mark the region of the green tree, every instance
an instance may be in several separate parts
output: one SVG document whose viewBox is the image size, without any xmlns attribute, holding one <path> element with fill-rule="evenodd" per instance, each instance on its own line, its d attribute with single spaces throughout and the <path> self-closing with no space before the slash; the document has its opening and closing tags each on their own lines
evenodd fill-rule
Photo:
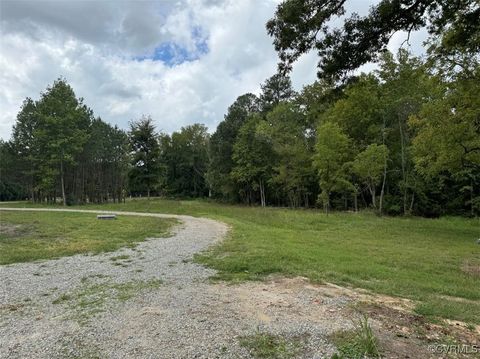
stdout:
<svg viewBox="0 0 480 359">
<path fill-rule="evenodd" d="M 42 94 L 36 106 L 37 123 L 34 130 L 35 144 L 38 150 L 37 155 L 40 159 L 41 187 L 47 191 L 54 192 L 56 180 L 59 176 L 62 201 L 63 205 L 67 205 L 67 191 L 69 198 L 73 196 L 73 185 L 66 189 L 66 176 L 68 169 L 73 168 L 77 165 L 77 157 L 82 151 L 84 146 L 88 139 L 88 130 L 92 115 L 91 110 L 83 104 L 83 99 L 77 99 L 73 90 L 64 79 L 59 79 Z"/>
<path fill-rule="evenodd" d="M 156 190 L 159 182 L 161 168 L 160 157 L 160 147 L 157 134 L 151 117 L 147 116 L 143 116 L 140 120 L 130 122 L 129 140 L 132 153 L 132 166 L 129 175 L 130 190 L 136 193 L 147 193 L 148 199 L 152 191 Z"/>
<path fill-rule="evenodd" d="M 432 38 L 440 38 L 439 47 L 450 53 L 465 50 L 477 53 L 480 46 L 480 3 L 476 0 L 453 0 L 449 1 L 435 0 L 382 0 L 371 7 L 367 16 L 360 16 L 355 13 L 343 19 L 346 1 L 286 0 L 278 5 L 275 15 L 266 25 L 269 35 L 273 37 L 273 42 L 281 60 L 280 69 L 283 71 L 292 69 L 292 64 L 303 54 L 315 49 L 319 56 L 319 76 L 323 78 L 339 78 L 366 63 L 377 60 L 379 55 L 387 49 L 388 42 L 394 33 L 400 31 L 410 32 L 426 26 Z M 338 19 L 344 23 L 340 28 L 331 26 L 331 22 Z"/>
<path fill-rule="evenodd" d="M 410 150 L 411 143 L 413 135 L 410 130 L 407 123 L 409 117 L 418 113 L 423 103 L 434 90 L 431 85 L 430 76 L 420 59 L 413 57 L 405 50 L 400 49 L 396 58 L 390 53 L 383 54 L 378 75 L 382 83 L 381 89 L 382 93 L 381 101 L 383 109 L 382 116 L 384 120 L 383 133 L 387 138 L 383 138 L 383 143 L 387 144 L 391 151 L 392 169 L 392 174 L 399 173 L 399 177 L 390 176 L 392 181 L 397 180 L 397 188 L 400 193 L 403 213 L 406 214 L 412 211 L 416 192 L 415 184 L 416 182 Z"/>
<path fill-rule="evenodd" d="M 208 165 L 208 147 L 209 137 L 207 128 L 201 124 L 196 124 L 180 128 L 180 132 L 174 132 L 171 137 L 172 148 L 175 154 L 176 162 L 176 175 L 171 177 L 174 184 L 172 189 L 178 194 L 196 197 L 203 197 L 208 193 L 206 180 L 205 178 Z"/>
<path fill-rule="evenodd" d="M 358 154 L 353 162 L 353 171 L 359 178 L 367 188 L 372 198 L 372 204 L 374 208 L 377 208 L 376 194 L 377 188 L 380 184 L 383 178 L 385 178 L 386 164 L 388 156 L 388 148 L 384 145 L 371 144 L 363 151 Z M 382 213 L 383 197 L 383 190 L 379 204 L 379 212 Z"/>
<path fill-rule="evenodd" d="M 272 176 L 271 180 L 272 184 L 279 187 L 282 195 L 287 199 L 289 205 L 293 207 L 298 207 L 303 202 L 307 208 L 309 205 L 309 197 L 312 192 L 313 183 L 315 180 L 315 175 L 312 163 L 313 147 L 307 132 L 307 123 L 305 119 L 305 115 L 298 106 L 291 103 L 281 103 L 268 113 L 265 121 L 260 122 L 257 131 L 265 136 L 271 144 L 275 155 L 272 159 Z"/>
<path fill-rule="evenodd" d="M 260 115 L 255 114 L 250 116 L 241 128 L 237 137 L 237 140 L 234 146 L 233 159 L 235 164 L 232 173 L 232 178 L 241 185 L 241 190 L 247 203 L 253 203 L 253 195 L 252 191 L 259 191 L 261 207 L 265 207 L 267 202 L 266 193 L 266 184 L 270 177 L 272 169 L 272 163 L 274 160 L 274 154 L 268 136 L 263 135 L 262 131 L 257 131 L 263 120 Z"/>
<path fill-rule="evenodd" d="M 290 78 L 287 76 L 277 73 L 272 76 L 265 81 L 261 86 L 261 90 L 262 90 L 259 101 L 261 110 L 265 113 L 271 110 L 278 104 L 283 101 L 291 100 L 295 94 L 294 90 L 293 90 Z"/>
<path fill-rule="evenodd" d="M 127 180 L 127 173 L 130 160 L 129 155 L 129 144 L 127 134 L 123 131 L 106 123 L 99 118 L 93 120 L 90 129 L 90 137 L 85 147 L 83 160 L 81 164 L 85 181 L 82 193 L 83 197 L 81 201 L 86 202 L 87 198 L 91 202 L 101 203 L 111 199 L 119 202 L 124 198 Z"/>
<path fill-rule="evenodd" d="M 38 181 L 39 170 L 38 165 L 38 147 L 35 141 L 35 130 L 37 127 L 38 119 L 36 105 L 32 99 L 26 98 L 23 103 L 21 108 L 17 116 L 15 125 L 13 127 L 12 133 L 11 150 L 15 153 L 16 163 L 16 168 L 17 176 L 21 177 L 21 182 L 27 187 L 32 201 L 38 200 L 36 184 Z"/>
<path fill-rule="evenodd" d="M 350 159 L 352 151 L 351 146 L 351 141 L 348 137 L 342 130 L 339 125 L 335 123 L 328 122 L 323 124 L 318 128 L 317 135 L 317 140 L 315 148 L 314 165 L 318 173 L 320 187 L 321 191 L 320 198 L 325 211 L 328 213 L 330 206 L 330 201 L 331 193 L 336 190 L 341 190 L 345 188 L 351 188 L 351 184 L 348 180 L 346 166 Z"/>
<path fill-rule="evenodd" d="M 323 116 L 325 120 L 337 123 L 342 129 L 354 142 L 356 146 L 362 149 L 371 143 L 381 141 L 382 135 L 384 105 L 382 97 L 382 89 L 378 80 L 373 74 L 368 75 L 362 74 L 345 89 L 342 97 L 336 101 L 332 107 Z"/>
<path fill-rule="evenodd" d="M 470 206 L 471 215 L 480 210 L 479 186 L 480 178 L 480 99 L 478 95 L 480 91 L 480 71 L 478 67 L 474 77 L 459 78 L 453 83 L 439 83 L 440 89 L 435 98 L 424 104 L 419 114 L 410 118 L 409 124 L 416 132 L 412 148 L 416 169 L 426 178 L 431 179 L 444 173 L 448 173 L 457 180 L 464 183 L 463 190 L 469 194 L 467 202 Z"/>
<path fill-rule="evenodd" d="M 216 130 L 211 137 L 209 143 L 209 161 L 208 170 L 206 176 L 209 187 L 210 195 L 233 201 L 238 199 L 238 189 L 235 182 L 230 176 L 234 163 L 232 158 L 233 152 L 233 146 L 236 141 L 239 130 L 244 123 L 248 116 L 258 111 L 258 98 L 251 93 L 247 93 L 238 97 L 233 104 L 229 107 L 224 119 L 218 126 Z"/>
<path fill-rule="evenodd" d="M 22 169 L 23 163 L 19 161 L 19 159 L 12 143 L 10 142 L 6 142 L 0 139 L 0 201 L 22 200 L 27 198 L 28 194 L 28 189 L 25 183 L 22 173 L 23 167 Z"/>
</svg>

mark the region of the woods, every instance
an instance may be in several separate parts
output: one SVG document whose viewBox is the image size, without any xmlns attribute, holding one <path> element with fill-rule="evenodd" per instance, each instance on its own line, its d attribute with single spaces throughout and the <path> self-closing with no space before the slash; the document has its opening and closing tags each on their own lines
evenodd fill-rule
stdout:
<svg viewBox="0 0 480 359">
<path fill-rule="evenodd" d="M 248 93 L 240 95 L 228 109 L 223 119 L 212 134 L 202 123 L 190 125 L 170 134 L 157 132 L 154 123 L 162 120 L 145 116 L 132 121 L 127 132 L 104 122 L 75 94 L 64 78 L 58 79 L 35 101 L 27 97 L 18 113 L 11 140 L 0 143 L 1 161 L 0 200 L 24 199 L 71 204 L 122 200 L 127 196 L 152 196 L 207 197 L 226 202 L 265 206 L 318 207 L 326 211 L 370 208 L 380 214 L 436 216 L 447 214 L 479 215 L 480 208 L 480 78 L 477 5 L 458 10 L 470 1 L 459 0 L 448 6 L 435 1 L 399 4 L 382 1 L 364 18 L 354 17 L 346 19 L 342 36 L 323 27 L 327 20 L 343 14 L 342 2 L 317 9 L 314 1 L 287 0 L 279 5 L 274 18 L 266 25 L 280 58 L 280 72 L 265 80 L 258 95 Z M 427 21 L 431 21 L 429 46 L 426 57 L 417 58 L 402 47 L 395 55 L 386 50 L 387 37 L 400 29 L 413 30 Z M 294 91 L 288 73 L 293 62 L 302 54 L 314 48 L 320 53 L 319 79 L 298 92 Z M 377 68 L 368 73 L 351 73 L 353 69 L 371 60 L 377 60 Z M 354 43 L 351 37 L 354 29 L 363 37 L 379 36 L 377 43 Z M 371 28 L 365 25 L 380 23 L 390 25 Z M 467 33 L 469 38 L 456 41 L 460 35 Z M 313 32 L 323 40 L 309 38 Z M 306 19 L 305 27 L 297 27 Z"/>
<path fill-rule="evenodd" d="M 126 186 L 127 163 L 128 157 L 127 136 L 123 131 L 104 122 L 99 118 L 95 118 L 92 111 L 84 104 L 82 99 L 76 98 L 73 90 L 64 79 L 59 79 L 43 93 L 37 102 L 27 97 L 18 114 L 10 142 L 1 142 L 2 159 L 1 164 L 2 200 L 24 199 L 28 198 L 35 202 L 55 202 L 59 197 L 64 205 L 90 202 L 99 203 L 111 200 L 115 202 L 123 199 Z"/>
</svg>

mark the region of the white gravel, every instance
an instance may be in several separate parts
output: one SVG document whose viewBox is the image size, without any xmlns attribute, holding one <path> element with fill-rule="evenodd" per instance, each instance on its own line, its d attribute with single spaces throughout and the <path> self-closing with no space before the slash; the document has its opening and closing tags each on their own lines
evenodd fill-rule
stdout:
<svg viewBox="0 0 480 359">
<path fill-rule="evenodd" d="M 287 338 L 301 336 L 305 346 L 298 356 L 312 358 L 330 357 L 334 348 L 327 343 L 326 336 L 334 330 L 350 327 L 351 323 L 344 311 L 351 299 L 341 295 L 334 298 L 302 280 L 283 280 L 235 285 L 224 283 L 213 284 L 207 279 L 216 272 L 192 262 L 192 256 L 224 238 L 228 230 L 225 224 L 209 219 L 149 213 L 117 212 L 121 225 L 121 216 L 127 215 L 177 218 L 180 222 L 171 237 L 146 240 L 133 249 L 125 249 L 101 255 L 78 255 L 47 261 L 0 266 L 0 358 L 237 358 L 250 357 L 248 350 L 240 346 L 238 337 L 253 334 L 259 330 L 281 335 Z M 76 212 L 97 213 L 115 213 L 107 211 L 71 210 Z M 51 209 L 7 209 L 12 210 L 55 210 Z M 154 280 L 162 280 L 161 286 L 154 285 Z M 121 297 L 124 288 L 128 293 L 128 297 Z M 125 259 L 111 260 L 120 255 Z"/>
</svg>

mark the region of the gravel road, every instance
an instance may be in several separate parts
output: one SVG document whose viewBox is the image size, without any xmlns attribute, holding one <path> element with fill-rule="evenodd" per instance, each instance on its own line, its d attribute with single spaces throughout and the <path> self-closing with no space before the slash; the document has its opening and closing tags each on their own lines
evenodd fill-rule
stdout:
<svg viewBox="0 0 480 359">
<path fill-rule="evenodd" d="M 223 239 L 229 229 L 225 224 L 209 219 L 150 213 L 117 212 L 120 225 L 122 216 L 146 216 L 178 219 L 180 223 L 169 238 L 150 239 L 133 248 L 99 255 L 78 255 L 47 261 L 0 266 L 0 358 L 248 358 L 253 353 L 241 344 L 241 337 L 268 332 L 296 342 L 302 349 L 293 351 L 297 357 L 314 358 L 330 357 L 334 349 L 327 341 L 328 334 L 336 330 L 352 327 L 347 308 L 352 298 L 341 293 L 326 293 L 333 288 L 314 286 L 302 279 L 281 279 L 232 285 L 227 283 L 211 283 L 208 278 L 216 272 L 192 262 L 193 255 Z M 111 212 L 103 211 L 69 210 L 94 214 Z M 48 209 L 26 209 L 0 208 L 0 210 L 27 210 L 44 211 Z"/>
</svg>

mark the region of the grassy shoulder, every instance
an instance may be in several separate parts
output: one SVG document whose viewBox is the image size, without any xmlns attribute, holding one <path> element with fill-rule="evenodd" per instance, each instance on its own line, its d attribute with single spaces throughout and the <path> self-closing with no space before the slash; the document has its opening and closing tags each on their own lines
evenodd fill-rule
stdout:
<svg viewBox="0 0 480 359">
<path fill-rule="evenodd" d="M 366 289 L 379 293 L 408 298 L 418 301 L 418 312 L 430 317 L 440 317 L 480 324 L 480 246 L 474 242 L 480 235 L 480 223 L 478 219 L 453 218 L 434 219 L 378 217 L 368 213 L 335 213 L 326 215 L 319 211 L 309 210 L 267 209 L 225 205 L 203 201 L 174 201 L 159 199 L 140 199 L 128 201 L 124 204 L 113 204 L 83 207 L 104 209 L 183 214 L 208 217 L 224 221 L 233 227 L 229 238 L 207 252 L 197 256 L 198 261 L 218 270 L 217 278 L 231 281 L 260 279 L 272 273 L 278 273 L 290 276 L 304 276 L 316 282 L 324 281 Z M 17 207 L 23 204 L 10 204 Z"/>
<path fill-rule="evenodd" d="M 49 259 L 84 253 L 97 253 L 111 251 L 127 246 L 133 246 L 149 237 L 165 237 L 176 220 L 154 218 L 126 216 L 119 216 L 117 220 L 97 220 L 95 214 L 89 213 L 39 212 L 24 212 L 0 211 L 0 264 L 8 264 L 20 262 Z"/>
</svg>

